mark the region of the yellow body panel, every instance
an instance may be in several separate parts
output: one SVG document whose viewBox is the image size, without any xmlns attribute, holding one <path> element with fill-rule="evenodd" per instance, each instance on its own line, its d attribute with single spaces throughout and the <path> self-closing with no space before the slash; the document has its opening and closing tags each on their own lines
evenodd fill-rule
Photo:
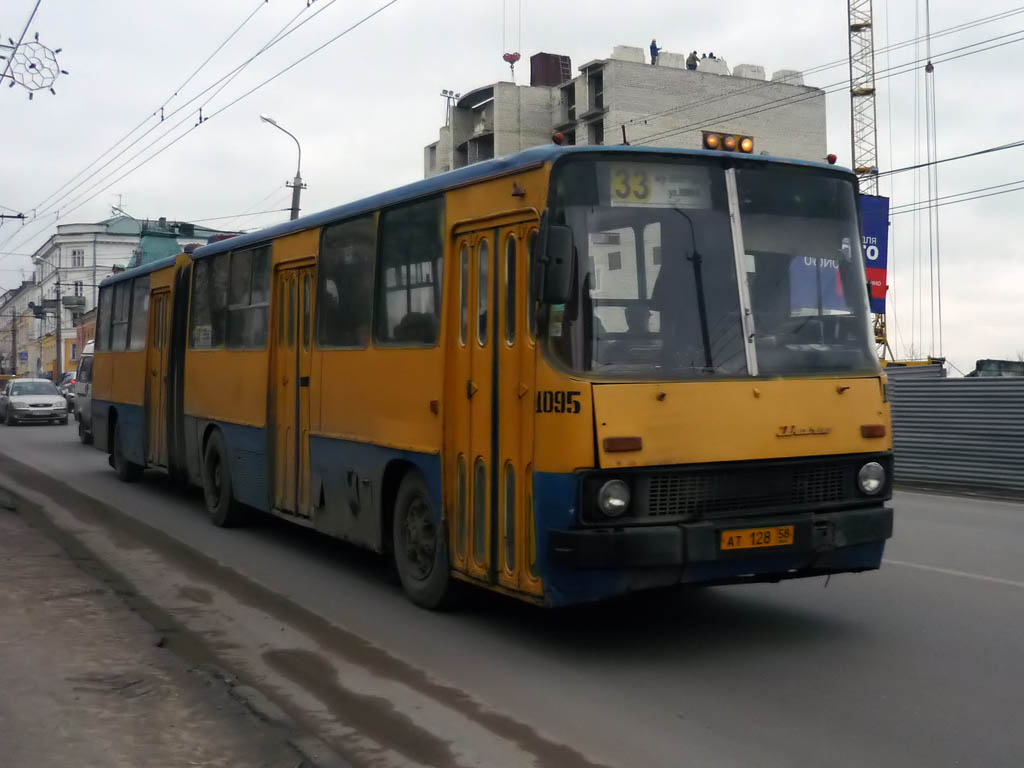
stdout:
<svg viewBox="0 0 1024 768">
<path fill-rule="evenodd" d="M 235 423 L 250 426 L 263 427 L 266 423 L 268 354 L 266 350 L 190 350 L 186 351 L 184 398 L 184 415 Z"/>
<path fill-rule="evenodd" d="M 317 353 L 318 363 L 314 365 L 314 376 L 319 383 L 319 413 L 312 416 L 313 432 L 321 435 L 428 453 L 439 453 L 442 445 L 442 423 L 440 415 L 432 413 L 431 402 L 441 403 L 443 386 L 443 351 L 439 348 L 420 349 L 325 350 Z"/>
<path fill-rule="evenodd" d="M 600 464 L 604 467 L 618 467 L 731 461 L 881 451 L 891 449 L 889 406 L 884 402 L 878 377 L 861 378 L 766 380 L 604 384 L 594 384 L 594 403 Z M 603 443 L 605 437 L 640 437 L 644 441 L 642 451 L 605 453 Z M 885 424 L 885 438 L 862 438 L 861 425 Z"/>
</svg>

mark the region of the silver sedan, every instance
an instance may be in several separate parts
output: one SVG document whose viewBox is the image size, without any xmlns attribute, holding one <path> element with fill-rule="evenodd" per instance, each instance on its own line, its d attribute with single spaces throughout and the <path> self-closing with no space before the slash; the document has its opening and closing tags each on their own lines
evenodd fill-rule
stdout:
<svg viewBox="0 0 1024 768">
<path fill-rule="evenodd" d="M 59 393 L 54 383 L 46 379 L 30 379 L 22 378 L 8 381 L 0 396 L 0 419 L 12 426 L 22 422 L 68 423 L 68 410 L 67 401 Z"/>
</svg>

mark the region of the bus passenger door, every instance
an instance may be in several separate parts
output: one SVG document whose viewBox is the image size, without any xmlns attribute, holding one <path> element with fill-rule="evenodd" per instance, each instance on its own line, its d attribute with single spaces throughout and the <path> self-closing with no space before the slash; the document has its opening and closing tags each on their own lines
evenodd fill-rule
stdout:
<svg viewBox="0 0 1024 768">
<path fill-rule="evenodd" d="M 498 431 L 496 462 L 497 504 L 494 517 L 496 524 L 496 555 L 499 582 L 512 589 L 539 592 L 540 585 L 533 575 L 535 560 L 531 497 L 534 413 L 536 400 L 535 381 L 535 348 L 528 296 L 530 253 L 538 224 L 535 219 L 502 227 L 497 232 L 496 289 L 497 300 L 495 347 L 497 356 L 496 423 Z"/>
<path fill-rule="evenodd" d="M 310 514 L 308 499 L 308 441 L 309 423 L 312 320 L 313 267 L 279 270 L 275 276 L 275 348 L 272 372 L 274 455 L 273 499 L 275 511 L 307 518 Z"/>
<path fill-rule="evenodd" d="M 450 406 L 446 410 L 448 500 L 448 523 L 452 562 L 455 569 L 480 579 L 493 579 L 495 573 L 491 550 L 493 495 L 492 460 L 492 422 L 494 351 L 493 273 L 495 229 L 457 233 L 455 242 L 457 307 L 454 333 L 450 334 L 448 388 Z"/>
<path fill-rule="evenodd" d="M 168 354 L 170 343 L 170 293 L 166 290 L 153 292 L 150 298 L 149 321 L 149 336 L 147 348 L 147 376 L 146 399 L 147 438 L 147 464 L 166 467 L 167 383 Z"/>
</svg>

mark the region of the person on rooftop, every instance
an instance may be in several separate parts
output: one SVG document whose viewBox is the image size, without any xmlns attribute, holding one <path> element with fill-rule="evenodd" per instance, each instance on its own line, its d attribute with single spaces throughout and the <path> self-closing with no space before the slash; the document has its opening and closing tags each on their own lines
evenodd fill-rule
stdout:
<svg viewBox="0 0 1024 768">
<path fill-rule="evenodd" d="M 661 48 L 657 46 L 656 38 L 652 38 L 650 48 L 651 64 L 656 66 Z"/>
<path fill-rule="evenodd" d="M 689 55 L 686 60 L 686 68 L 689 70 L 696 70 L 698 66 L 698 60 L 696 51 L 692 51 Z"/>
</svg>

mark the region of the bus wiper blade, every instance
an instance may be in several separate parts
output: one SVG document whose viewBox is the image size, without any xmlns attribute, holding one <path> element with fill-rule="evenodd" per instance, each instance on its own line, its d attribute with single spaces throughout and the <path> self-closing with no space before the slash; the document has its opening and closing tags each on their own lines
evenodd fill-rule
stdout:
<svg viewBox="0 0 1024 768">
<path fill-rule="evenodd" d="M 697 249 L 695 237 L 695 229 L 690 216 L 677 207 L 672 209 L 686 220 L 689 225 L 691 235 L 692 255 L 686 259 L 693 264 L 694 276 L 697 294 L 698 308 L 701 327 L 702 340 L 705 362 L 705 373 L 714 374 L 714 367 L 712 358 L 709 327 L 707 314 L 702 272 L 702 264 L 703 258 Z"/>
</svg>

